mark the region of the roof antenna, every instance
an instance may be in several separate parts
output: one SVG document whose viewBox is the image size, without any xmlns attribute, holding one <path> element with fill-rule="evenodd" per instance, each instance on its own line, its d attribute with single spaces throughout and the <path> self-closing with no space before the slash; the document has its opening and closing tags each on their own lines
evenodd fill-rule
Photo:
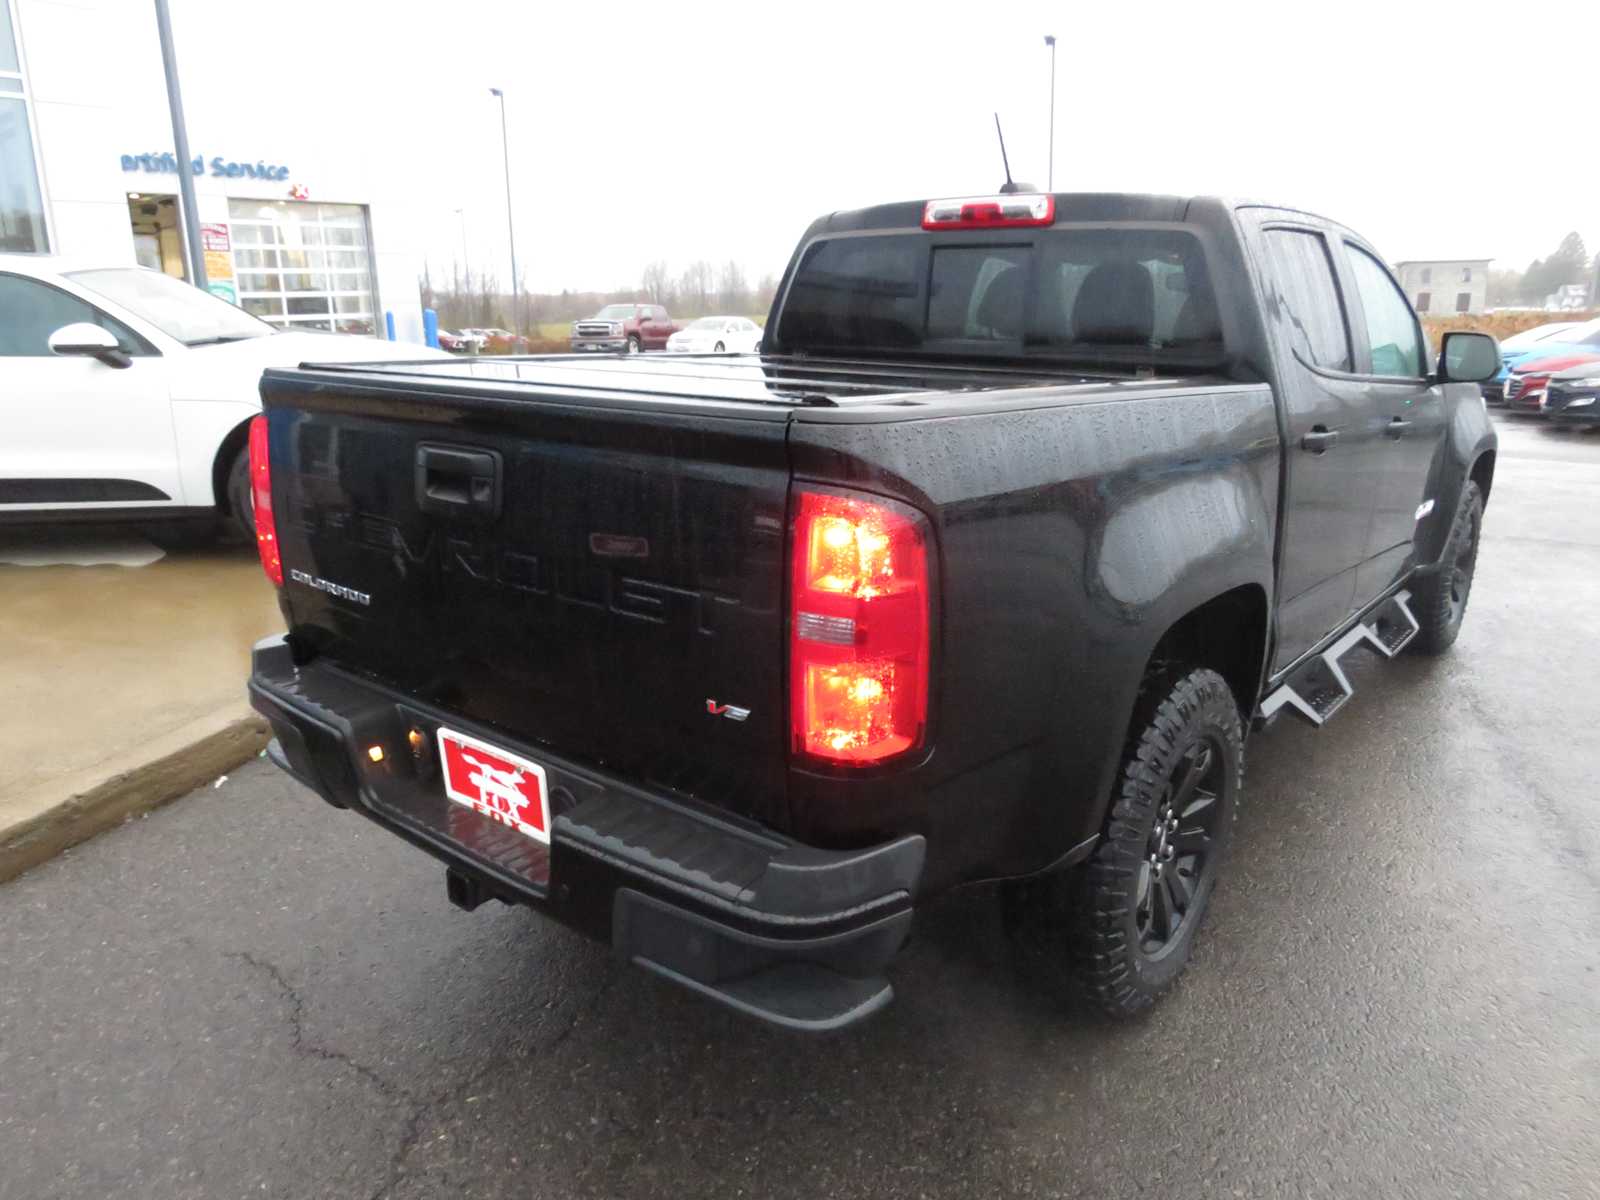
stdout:
<svg viewBox="0 0 1600 1200">
<path fill-rule="evenodd" d="M 1000 188 L 1000 194 L 1016 194 L 1035 190 L 1032 184 L 1014 182 L 1011 176 L 1003 135 L 997 111 L 994 117 L 1007 182 Z"/>
<path fill-rule="evenodd" d="M 1014 194 L 1019 190 L 1013 181 L 1010 173 L 1008 159 L 1005 148 L 1003 133 L 997 112 L 995 112 L 994 117 L 1006 178 L 1006 182 L 1000 189 L 1001 194 Z"/>
</svg>

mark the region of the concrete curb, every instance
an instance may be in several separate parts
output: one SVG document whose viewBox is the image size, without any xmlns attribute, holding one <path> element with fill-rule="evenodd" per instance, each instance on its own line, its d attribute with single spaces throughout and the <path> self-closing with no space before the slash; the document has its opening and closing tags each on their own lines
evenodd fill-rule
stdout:
<svg viewBox="0 0 1600 1200">
<path fill-rule="evenodd" d="M 257 755 L 269 739 L 269 726 L 260 716 L 232 711 L 187 725 L 173 736 L 160 739 L 144 762 L 106 764 L 110 774 L 60 801 L 45 800 L 20 819 L 0 826 L 0 884 L 11 879 L 66 849 L 119 824 L 130 817 L 154 809 L 189 792 Z"/>
</svg>

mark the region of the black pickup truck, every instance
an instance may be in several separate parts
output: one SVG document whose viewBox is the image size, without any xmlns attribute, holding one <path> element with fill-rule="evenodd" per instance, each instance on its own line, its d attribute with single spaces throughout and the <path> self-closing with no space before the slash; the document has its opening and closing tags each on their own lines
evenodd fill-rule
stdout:
<svg viewBox="0 0 1600 1200">
<path fill-rule="evenodd" d="M 1147 1007 L 1182 970 L 1217 879 L 1239 798 L 1246 732 L 1287 711 L 1320 725 L 1350 696 L 1346 652 L 1444 651 L 1455 639 L 1467 601 L 1497 446 L 1477 384 L 1498 368 L 1492 338 L 1450 333 L 1432 362 L 1414 314 L 1373 248 L 1349 229 L 1305 212 L 1215 199 L 1136 195 L 1007 194 L 834 212 L 806 231 L 777 291 L 760 355 L 644 360 L 619 356 L 316 366 L 266 372 L 250 449 L 258 541 L 288 628 L 255 647 L 250 697 L 274 728 L 271 758 L 331 804 L 361 813 L 443 861 L 452 901 L 522 903 L 611 943 L 619 957 L 724 1004 L 791 1029 L 836 1029 L 878 1010 L 893 995 L 885 972 L 910 932 L 916 907 L 955 885 L 1002 880 L 1012 927 L 1116 1015 Z"/>
</svg>

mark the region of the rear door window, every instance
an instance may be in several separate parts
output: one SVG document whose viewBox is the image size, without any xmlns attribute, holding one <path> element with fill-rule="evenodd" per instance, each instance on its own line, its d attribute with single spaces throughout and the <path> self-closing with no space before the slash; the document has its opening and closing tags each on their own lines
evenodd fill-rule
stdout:
<svg viewBox="0 0 1600 1200">
<path fill-rule="evenodd" d="M 1269 308 L 1275 308 L 1295 353 L 1311 366 L 1349 373 L 1353 363 L 1347 324 L 1326 243 L 1320 234 L 1303 230 L 1269 228 L 1263 234 L 1268 268 L 1265 281 L 1270 289 Z"/>
</svg>

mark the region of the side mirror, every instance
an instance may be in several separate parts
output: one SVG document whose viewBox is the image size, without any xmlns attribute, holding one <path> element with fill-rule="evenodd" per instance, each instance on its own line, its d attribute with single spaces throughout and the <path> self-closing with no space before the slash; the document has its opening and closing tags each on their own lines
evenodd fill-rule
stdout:
<svg viewBox="0 0 1600 1200">
<path fill-rule="evenodd" d="M 1501 361 L 1496 340 L 1490 335 L 1473 332 L 1447 332 L 1443 336 L 1438 368 L 1439 379 L 1443 382 L 1483 382 L 1493 378 L 1500 371 Z"/>
<path fill-rule="evenodd" d="M 87 322 L 79 322 L 60 327 L 49 336 L 47 344 L 51 353 L 64 356 L 93 357 L 114 368 L 124 368 L 131 365 L 132 359 L 121 347 L 114 335 L 99 325 Z"/>
</svg>

